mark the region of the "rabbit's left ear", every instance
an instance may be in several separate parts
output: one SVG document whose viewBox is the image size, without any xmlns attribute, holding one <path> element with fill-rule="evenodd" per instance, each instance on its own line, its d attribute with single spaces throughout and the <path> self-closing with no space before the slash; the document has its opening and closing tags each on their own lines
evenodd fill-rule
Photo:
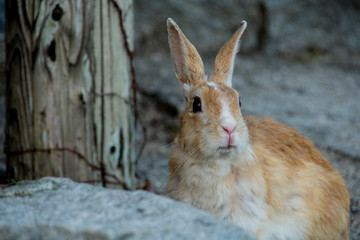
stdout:
<svg viewBox="0 0 360 240">
<path fill-rule="evenodd" d="M 211 76 L 211 81 L 224 83 L 230 87 L 232 86 L 232 79 L 234 63 L 235 57 L 239 47 L 239 41 L 247 25 L 246 21 L 242 21 L 240 27 L 234 34 L 230 40 L 224 45 L 222 47 L 219 51 L 216 57 Z"/>
<path fill-rule="evenodd" d="M 172 60 L 176 76 L 181 83 L 185 86 L 194 86 L 200 81 L 204 79 L 204 67 L 203 63 L 199 54 L 195 48 L 186 37 L 176 23 L 170 18 L 167 21 L 168 37 L 171 55 Z"/>
</svg>

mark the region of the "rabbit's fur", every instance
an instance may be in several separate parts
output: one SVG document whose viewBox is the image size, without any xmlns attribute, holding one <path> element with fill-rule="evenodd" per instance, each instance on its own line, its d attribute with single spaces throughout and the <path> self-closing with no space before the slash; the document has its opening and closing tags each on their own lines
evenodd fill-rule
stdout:
<svg viewBox="0 0 360 240">
<path fill-rule="evenodd" d="M 171 18 L 167 22 L 170 50 L 176 75 L 182 86 L 187 105 L 181 115 L 181 128 L 169 158 L 169 181 L 167 187 L 168 195 L 177 200 L 207 211 L 217 218 L 237 224 L 262 239 L 348 239 L 349 229 L 349 195 L 342 177 L 321 154 L 310 140 L 291 127 L 277 122 L 270 118 L 243 117 L 241 113 L 238 94 L 231 86 L 231 81 L 234 62 L 240 38 L 246 27 L 246 21 L 242 22 L 240 28 L 220 50 L 216 57 L 211 77 L 207 79 L 202 61 L 194 46 L 190 43 L 177 25 Z"/>
</svg>

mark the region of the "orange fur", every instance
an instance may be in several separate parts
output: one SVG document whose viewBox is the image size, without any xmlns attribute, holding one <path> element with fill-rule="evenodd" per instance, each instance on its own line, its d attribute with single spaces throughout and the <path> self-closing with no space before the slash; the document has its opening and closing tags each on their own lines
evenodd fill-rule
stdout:
<svg viewBox="0 0 360 240">
<path fill-rule="evenodd" d="M 247 25 L 245 21 L 242 21 L 241 26 L 234 34 L 230 40 L 219 50 L 219 52 L 216 57 L 212 72 L 212 76 L 211 81 L 217 82 L 221 82 L 220 83 L 225 81 L 226 83 L 227 84 L 231 86 L 231 81 L 233 69 L 233 63 L 236 53 L 238 50 L 239 40 L 245 29 Z"/>
<path fill-rule="evenodd" d="M 238 103 L 238 94 L 231 86 L 231 75 L 238 42 L 246 26 L 246 22 L 221 49 L 216 58 L 212 75 L 208 81 L 205 76 L 201 58 L 174 21 L 168 19 L 169 42 L 176 74 L 183 85 L 186 105 L 181 115 L 181 128 L 169 158 L 169 181 L 167 187 L 168 195 L 175 199 L 202 209 L 220 219 L 238 224 L 261 239 L 349 239 L 349 212 L 350 198 L 344 181 L 340 175 L 321 154 L 310 140 L 291 127 L 277 122 L 270 118 L 258 118 L 251 116 L 243 118 Z M 200 99 L 201 111 L 193 110 L 194 98 Z M 229 126 L 235 128 L 229 132 Z"/>
<path fill-rule="evenodd" d="M 250 141 L 256 156 L 267 156 L 258 158 L 263 162 L 264 170 L 264 177 L 268 184 L 269 191 L 267 197 L 267 203 L 278 211 L 285 211 L 286 201 L 295 195 L 305 200 L 307 208 L 306 218 L 307 217 L 313 220 L 308 234 L 308 239 L 348 239 L 349 211 L 349 194 L 346 188 L 345 182 L 341 176 L 320 153 L 309 139 L 303 136 L 296 130 L 286 125 L 276 122 L 270 118 L 261 119 L 251 116 L 245 118 L 249 131 Z"/>
<path fill-rule="evenodd" d="M 180 82 L 185 83 L 193 82 L 204 77 L 204 68 L 203 63 L 200 56 L 193 45 L 189 41 L 177 25 L 172 21 L 168 21 L 168 31 L 174 33 L 169 35 L 169 41 L 173 59 L 174 67 L 176 75 Z M 179 58 L 176 57 L 181 54 L 185 57 Z"/>
</svg>

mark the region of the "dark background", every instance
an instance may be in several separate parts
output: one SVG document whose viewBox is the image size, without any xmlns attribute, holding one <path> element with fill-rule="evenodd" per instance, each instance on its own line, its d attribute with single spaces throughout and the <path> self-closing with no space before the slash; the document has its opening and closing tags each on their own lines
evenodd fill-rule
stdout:
<svg viewBox="0 0 360 240">
<path fill-rule="evenodd" d="M 4 173 L 5 169 L 5 155 L 3 150 L 5 138 L 4 130 L 5 126 L 5 42 L 4 38 L 5 38 L 5 0 L 0 0 L 0 175 L 1 177 Z"/>
</svg>

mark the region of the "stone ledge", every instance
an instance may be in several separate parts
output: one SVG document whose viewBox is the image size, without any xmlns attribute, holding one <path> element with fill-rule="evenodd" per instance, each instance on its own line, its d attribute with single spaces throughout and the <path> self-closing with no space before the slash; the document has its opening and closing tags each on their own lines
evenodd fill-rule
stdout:
<svg viewBox="0 0 360 240">
<path fill-rule="evenodd" d="M 132 192 L 120 190 L 106 189 L 85 184 L 80 184 L 67 179 L 48 177 L 34 181 L 26 181 L 20 182 L 13 186 L 0 190 L 0 234 L 4 240 L 19 239 L 146 239 L 253 239 L 240 228 L 234 225 L 218 221 L 208 214 L 199 210 L 174 201 L 163 196 L 156 195 L 152 193 L 143 191 L 136 191 Z"/>
</svg>

